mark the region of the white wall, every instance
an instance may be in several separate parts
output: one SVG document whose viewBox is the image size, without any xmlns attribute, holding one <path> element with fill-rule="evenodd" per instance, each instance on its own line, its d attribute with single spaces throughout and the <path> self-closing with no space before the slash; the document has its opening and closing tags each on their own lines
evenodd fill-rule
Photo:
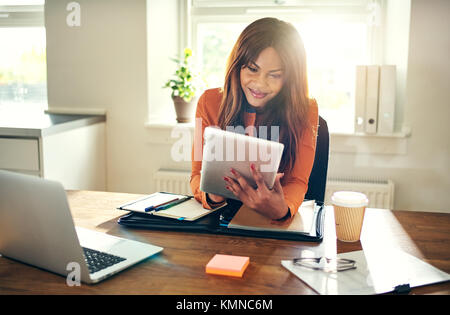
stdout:
<svg viewBox="0 0 450 315">
<path fill-rule="evenodd" d="M 126 0 L 77 0 L 81 8 L 81 27 L 69 27 L 66 23 L 66 5 L 71 1 L 47 0 L 45 8 L 47 40 L 48 92 L 49 110 L 71 109 L 75 111 L 95 109 L 107 109 L 107 188 L 111 191 L 136 192 L 147 192 L 151 191 L 152 158 L 155 154 L 154 150 L 146 141 L 149 132 L 144 126 L 148 119 L 148 105 L 164 101 L 161 93 L 169 93 L 159 88 L 172 71 L 168 66 L 168 57 L 173 55 L 178 51 L 177 24 L 177 0 Z M 149 24 L 149 41 L 147 46 L 147 10 L 150 15 Z M 167 101 L 170 105 L 170 96 Z"/>
<path fill-rule="evenodd" d="M 42 174 L 44 178 L 58 181 L 63 184 L 64 188 L 72 190 L 76 189 L 91 190 L 105 190 L 106 186 L 105 148 L 106 148 L 105 138 L 106 123 L 102 122 L 49 135 L 42 137 L 42 144 L 40 148 L 42 161 L 41 166 Z"/>
<path fill-rule="evenodd" d="M 450 212 L 450 149 L 449 142 L 450 128 L 449 124 L 450 110 L 450 65 L 449 61 L 450 41 L 450 0 L 412 0 L 411 5 L 409 44 L 409 51 L 407 64 L 405 103 L 403 107 L 404 124 L 411 127 L 412 133 L 411 137 L 405 140 L 407 144 L 406 153 L 397 155 L 391 154 L 354 154 L 332 153 L 330 161 L 330 176 L 337 177 L 352 174 L 363 177 L 371 177 L 392 178 L 396 184 L 396 193 L 395 208 L 409 210 L 428 210 Z M 404 38 L 398 40 L 403 43 Z"/>
<path fill-rule="evenodd" d="M 410 30 L 410 24 L 411 0 L 397 0 L 393 1 L 386 1 L 386 14 L 384 23 L 383 58 L 383 64 L 392 65 L 396 65 L 397 84 L 396 89 L 395 128 L 396 131 L 401 131 L 404 120 L 404 109 L 406 101 L 406 86 L 407 80 L 408 58 Z"/>
<path fill-rule="evenodd" d="M 409 194 L 414 198 L 404 204 L 414 209 L 422 207 L 450 212 L 450 90 L 450 1 L 446 0 L 414 0 L 412 4 L 407 89 L 407 107 L 405 111 L 405 123 L 411 126 L 413 134 L 410 143 L 410 156 L 403 166 L 405 175 L 403 182 L 407 185 Z"/>
<path fill-rule="evenodd" d="M 161 88 L 175 71 L 176 64 L 168 57 L 177 57 L 179 50 L 179 38 L 178 34 L 180 25 L 178 2 L 177 0 L 147 0 L 147 33 L 149 34 L 147 47 L 148 49 L 148 73 L 149 119 L 153 121 L 159 121 L 168 117 L 175 117 L 175 111 L 170 96 L 171 90 Z"/>
<path fill-rule="evenodd" d="M 107 109 L 107 186 L 110 191 L 145 193 L 152 191 L 151 176 L 159 167 L 189 169 L 190 162 L 175 162 L 170 159 L 170 145 L 165 142 L 170 136 L 170 130 L 153 129 L 143 126 L 149 117 L 168 117 L 166 109 L 158 109 L 161 104 L 171 106 L 169 93 L 159 88 L 174 70 L 167 58 L 178 52 L 178 0 L 121 0 L 79 0 L 82 10 L 81 27 L 76 29 L 69 28 L 65 23 L 65 5 L 70 1 L 48 0 L 46 6 L 49 105 L 49 109 L 68 108 L 78 109 L 103 108 Z M 406 152 L 402 154 L 331 153 L 329 175 L 335 177 L 348 176 L 392 178 L 396 184 L 396 209 L 415 210 L 429 210 L 450 212 L 450 179 L 449 175 L 450 155 L 449 136 L 450 98 L 449 40 L 450 0 L 411 0 L 409 48 L 404 98 L 406 102 L 402 114 L 405 124 L 412 128 L 412 136 L 406 139 Z M 146 25 L 146 13 L 150 17 Z M 146 45 L 147 29 L 149 41 Z"/>
</svg>

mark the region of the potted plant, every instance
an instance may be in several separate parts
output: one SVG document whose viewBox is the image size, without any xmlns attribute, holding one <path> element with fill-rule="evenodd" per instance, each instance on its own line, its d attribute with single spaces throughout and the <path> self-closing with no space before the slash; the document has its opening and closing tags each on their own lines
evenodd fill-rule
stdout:
<svg viewBox="0 0 450 315">
<path fill-rule="evenodd" d="M 168 80 L 164 87 L 165 88 L 172 88 L 171 96 L 174 103 L 178 123 L 189 122 L 193 119 L 196 106 L 196 86 L 193 73 L 192 72 L 192 66 L 189 59 L 192 57 L 192 50 L 185 47 L 183 60 L 173 58 L 171 59 L 179 65 L 172 79 Z"/>
</svg>

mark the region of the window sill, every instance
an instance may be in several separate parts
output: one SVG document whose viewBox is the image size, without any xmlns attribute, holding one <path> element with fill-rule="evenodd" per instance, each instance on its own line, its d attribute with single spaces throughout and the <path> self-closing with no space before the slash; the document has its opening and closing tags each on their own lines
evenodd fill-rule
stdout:
<svg viewBox="0 0 450 315">
<path fill-rule="evenodd" d="M 330 133 L 330 153 L 336 153 L 376 154 L 386 154 L 405 155 L 407 152 L 407 140 L 411 135 L 411 130 L 405 127 L 405 130 L 391 134 L 376 134 L 352 133 Z M 185 128 L 189 130 L 192 137 L 194 129 L 194 122 L 188 123 L 166 122 L 150 121 L 145 124 L 145 128 L 150 131 L 149 143 L 166 144 L 172 144 L 179 140 L 180 137 L 178 133 L 171 135 L 176 130 L 181 130 Z"/>
<path fill-rule="evenodd" d="M 411 130 L 407 127 L 403 131 L 390 134 L 372 134 L 354 133 L 350 134 L 342 133 L 330 133 L 330 152 L 341 153 L 372 154 L 386 154 L 403 155 L 407 154 L 407 140 L 411 135 Z"/>
<path fill-rule="evenodd" d="M 176 127 L 179 128 L 190 128 L 194 129 L 194 122 L 184 123 L 178 123 L 178 122 L 174 120 L 173 122 L 165 122 L 153 121 L 149 121 L 145 124 L 145 128 L 154 130 L 155 129 L 161 129 L 170 130 Z"/>
<path fill-rule="evenodd" d="M 405 130 L 400 132 L 396 132 L 391 134 L 376 134 L 356 133 L 338 133 L 340 132 L 335 133 L 331 133 L 332 136 L 338 137 L 342 137 L 371 138 L 406 138 L 410 136 L 411 136 L 411 132 L 412 131 L 407 128 L 405 128 Z"/>
<path fill-rule="evenodd" d="M 194 131 L 194 122 L 186 123 L 179 123 L 175 120 L 170 122 L 164 122 L 153 120 L 149 120 L 151 121 L 146 122 L 144 126 L 149 132 L 148 140 L 147 143 L 152 144 L 165 144 L 169 145 L 173 144 L 180 139 L 180 131 L 184 129 L 185 130 L 187 129 L 192 138 Z"/>
</svg>

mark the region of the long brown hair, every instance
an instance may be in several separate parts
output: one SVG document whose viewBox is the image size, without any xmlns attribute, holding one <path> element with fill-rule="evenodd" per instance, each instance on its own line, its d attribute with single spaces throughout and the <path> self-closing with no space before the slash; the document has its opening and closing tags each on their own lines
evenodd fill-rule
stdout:
<svg viewBox="0 0 450 315">
<path fill-rule="evenodd" d="M 308 121 L 309 104 L 305 50 L 302 40 L 296 29 L 289 23 L 273 18 L 262 18 L 248 25 L 240 35 L 232 50 L 227 63 L 225 80 L 221 105 L 220 105 L 218 122 L 220 127 L 225 130 L 227 126 L 244 126 L 243 117 L 245 109 L 244 102 L 245 96 L 240 84 L 240 69 L 256 61 L 261 51 L 268 47 L 274 48 L 282 60 L 284 68 L 284 83 L 280 93 L 266 104 L 260 123 L 268 127 L 268 133 L 270 138 L 270 126 L 279 126 L 280 135 L 279 141 L 286 145 L 278 172 L 284 172 L 292 169 L 296 159 L 296 152 L 302 132 L 306 128 L 310 128 Z M 285 174 L 283 182 L 289 178 L 289 174 Z"/>
</svg>

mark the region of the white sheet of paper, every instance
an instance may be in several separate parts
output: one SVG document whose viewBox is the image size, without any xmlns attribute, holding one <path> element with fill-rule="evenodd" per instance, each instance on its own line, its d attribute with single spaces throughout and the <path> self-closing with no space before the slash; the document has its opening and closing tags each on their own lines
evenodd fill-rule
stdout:
<svg viewBox="0 0 450 315">
<path fill-rule="evenodd" d="M 217 210 L 222 208 L 227 205 L 225 204 L 219 207 L 215 208 L 211 210 L 203 208 L 202 204 L 197 201 L 197 200 L 193 198 L 176 206 L 168 208 L 168 209 L 160 211 L 154 213 L 154 215 L 163 217 L 176 218 L 183 218 L 187 221 L 192 221 L 196 220 Z"/>
<path fill-rule="evenodd" d="M 240 208 L 238 212 L 231 221 L 228 226 L 229 228 L 233 228 L 257 231 L 295 232 L 309 234 L 312 230 L 315 211 L 315 200 L 309 200 L 303 202 L 299 208 L 294 218 L 276 224 L 271 220 L 245 205 Z"/>
<path fill-rule="evenodd" d="M 177 198 L 184 198 L 184 195 L 169 194 L 157 192 L 152 194 L 136 200 L 121 206 L 123 210 L 127 210 L 141 212 L 145 212 L 146 208 L 153 205 L 157 205 L 173 200 Z"/>
<path fill-rule="evenodd" d="M 331 273 L 326 272 L 293 265 L 292 260 L 285 260 L 281 262 L 282 265 L 320 294 L 332 295 L 379 294 L 393 291 L 396 285 L 409 284 L 411 288 L 423 285 L 447 281 L 450 281 L 450 275 L 415 257 L 400 250 L 374 251 L 367 250 L 366 252 L 361 250 L 337 255 L 338 258 L 345 258 L 355 260 L 357 265 L 356 269 L 339 272 Z"/>
</svg>

